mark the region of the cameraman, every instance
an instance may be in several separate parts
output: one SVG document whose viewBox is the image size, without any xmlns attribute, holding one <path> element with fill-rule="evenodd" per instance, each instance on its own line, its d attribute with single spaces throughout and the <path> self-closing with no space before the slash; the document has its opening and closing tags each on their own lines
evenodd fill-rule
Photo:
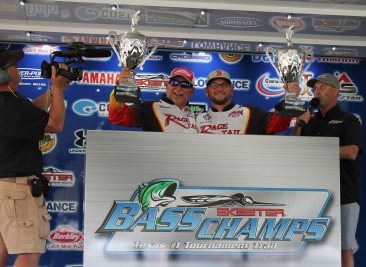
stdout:
<svg viewBox="0 0 366 267">
<path fill-rule="evenodd" d="M 43 171 L 43 164 L 42 153 L 39 148 L 39 141 L 43 139 L 45 133 L 56 133 L 62 131 L 64 125 L 65 111 L 63 92 L 70 84 L 69 79 L 56 74 L 56 68 L 52 65 L 52 87 L 32 102 L 16 91 L 21 79 L 18 69 L 18 62 L 25 56 L 23 51 L 10 51 L 0 47 L 0 185 L 0 267 L 5 267 L 7 262 L 8 254 L 18 254 L 13 266 L 18 266 L 37 267 L 41 254 L 46 251 L 45 243 L 50 231 L 50 221 L 51 217 L 48 213 L 45 204 L 44 196 L 34 197 L 32 193 L 32 180 L 37 179 Z M 59 63 L 59 68 L 67 69 L 67 65 Z M 45 112 L 50 107 L 49 111 Z"/>
</svg>

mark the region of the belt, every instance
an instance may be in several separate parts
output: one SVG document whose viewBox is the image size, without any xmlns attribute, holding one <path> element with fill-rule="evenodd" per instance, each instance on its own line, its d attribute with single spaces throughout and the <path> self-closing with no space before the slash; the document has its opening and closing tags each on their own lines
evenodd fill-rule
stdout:
<svg viewBox="0 0 366 267">
<path fill-rule="evenodd" d="M 32 180 L 37 178 L 37 177 L 33 175 L 34 176 L 22 177 L 14 177 L 4 178 L 0 178 L 0 182 L 8 182 L 27 185 L 32 185 Z"/>
</svg>

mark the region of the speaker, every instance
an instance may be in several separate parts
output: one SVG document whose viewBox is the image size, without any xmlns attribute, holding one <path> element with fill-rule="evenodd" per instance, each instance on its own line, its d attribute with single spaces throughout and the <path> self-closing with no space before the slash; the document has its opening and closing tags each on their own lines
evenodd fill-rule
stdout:
<svg viewBox="0 0 366 267">
<path fill-rule="evenodd" d="M 0 70 L 0 85 L 3 85 L 8 83 L 10 79 L 10 74 L 8 70 L 6 68 L 5 70 L 1 69 Z"/>
</svg>

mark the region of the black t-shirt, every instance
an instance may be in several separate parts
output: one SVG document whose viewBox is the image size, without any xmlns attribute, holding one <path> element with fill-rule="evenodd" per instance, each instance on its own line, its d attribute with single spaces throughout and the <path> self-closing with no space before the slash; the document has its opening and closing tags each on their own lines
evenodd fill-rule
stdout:
<svg viewBox="0 0 366 267">
<path fill-rule="evenodd" d="M 338 104 L 328 111 L 324 117 L 319 113 L 315 113 L 316 115 L 302 128 L 301 135 L 304 136 L 316 136 L 335 137 L 339 137 L 339 146 L 355 145 L 359 147 L 359 153 L 362 153 L 362 133 L 359 119 L 350 113 L 341 110 Z M 356 157 L 356 160 L 340 160 L 340 180 L 341 204 L 347 204 L 357 202 L 360 206 L 361 200 L 360 169 L 358 161 Z"/>
<path fill-rule="evenodd" d="M 43 166 L 42 153 L 39 148 L 39 141 L 43 139 L 44 135 L 44 130 L 48 122 L 49 117 L 47 112 L 37 107 L 30 101 L 20 94 L 16 92 L 17 97 L 9 92 L 0 92 L 0 177 L 26 176 L 28 175 L 39 174 L 43 172 Z"/>
</svg>

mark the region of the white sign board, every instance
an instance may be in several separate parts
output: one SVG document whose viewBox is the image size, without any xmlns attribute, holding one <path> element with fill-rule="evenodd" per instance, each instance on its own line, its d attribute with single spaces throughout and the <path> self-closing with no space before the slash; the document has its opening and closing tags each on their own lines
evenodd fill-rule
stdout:
<svg viewBox="0 0 366 267">
<path fill-rule="evenodd" d="M 149 266 L 152 261 L 160 266 L 244 266 L 307 266 L 314 264 L 340 267 L 340 232 L 339 157 L 338 138 L 276 136 L 180 134 L 111 131 L 88 131 L 87 138 L 85 191 L 84 266 Z"/>
</svg>

